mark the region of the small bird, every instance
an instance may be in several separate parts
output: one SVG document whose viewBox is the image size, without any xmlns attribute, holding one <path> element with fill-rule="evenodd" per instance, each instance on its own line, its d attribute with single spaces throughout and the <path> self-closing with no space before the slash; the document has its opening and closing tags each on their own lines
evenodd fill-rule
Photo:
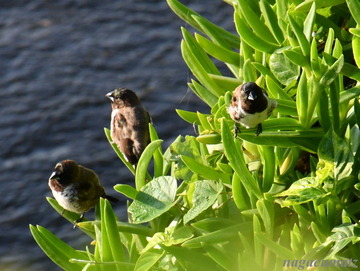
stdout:
<svg viewBox="0 0 360 271">
<path fill-rule="evenodd" d="M 100 197 L 107 199 L 114 202 L 119 200 L 115 198 L 105 194 L 105 190 L 100 184 L 97 174 L 92 170 L 77 164 L 74 160 L 64 160 L 56 164 L 55 168 L 49 179 L 48 183 L 53 195 L 61 207 L 62 207 L 66 210 L 76 213 L 81 214 L 80 218 L 74 222 L 79 222 L 84 218 L 84 213 L 88 211 L 98 204 Z"/>
<path fill-rule="evenodd" d="M 241 85 L 236 88 L 233 93 L 231 104 L 227 109 L 230 116 L 235 122 L 235 137 L 239 129 L 236 125 L 236 123 L 239 123 L 247 128 L 253 128 L 257 126 L 256 136 L 258 136 L 262 131 L 262 127 L 261 123 L 270 116 L 273 110 L 277 105 L 277 103 L 269 99 L 267 94 L 264 89 L 260 88 L 256 83 L 252 82 L 248 82 Z"/>
<path fill-rule="evenodd" d="M 133 91 L 126 88 L 118 88 L 106 94 L 106 95 L 111 101 L 112 110 L 110 127 L 112 140 L 114 141 L 120 150 L 131 164 L 136 166 L 137 163 L 143 151 L 150 142 L 149 123 L 151 123 L 151 119 L 149 114 L 141 104 L 139 99 Z"/>
</svg>

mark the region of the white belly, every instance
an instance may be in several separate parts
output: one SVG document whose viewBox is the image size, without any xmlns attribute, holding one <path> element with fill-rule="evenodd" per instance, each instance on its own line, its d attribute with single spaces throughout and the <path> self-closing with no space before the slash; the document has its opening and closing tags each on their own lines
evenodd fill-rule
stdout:
<svg viewBox="0 0 360 271">
<path fill-rule="evenodd" d="M 253 128 L 267 119 L 268 115 L 268 113 L 266 109 L 265 111 L 258 113 L 252 114 L 248 114 L 240 120 L 240 124 L 246 127 L 247 128 Z"/>
<path fill-rule="evenodd" d="M 65 209 L 72 212 L 80 214 L 82 212 L 78 203 L 78 197 L 76 196 L 69 196 L 73 194 L 71 190 L 67 187 L 68 188 L 65 188 L 63 192 L 58 192 L 53 190 L 52 193 L 55 198 L 59 204 L 61 206 Z"/>
</svg>

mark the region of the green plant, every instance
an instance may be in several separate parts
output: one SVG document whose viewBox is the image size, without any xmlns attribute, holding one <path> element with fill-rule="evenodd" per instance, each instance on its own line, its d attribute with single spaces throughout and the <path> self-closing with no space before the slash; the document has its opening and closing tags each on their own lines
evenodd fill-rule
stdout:
<svg viewBox="0 0 360 271">
<path fill-rule="evenodd" d="M 114 149 L 120 158 L 135 175 L 135 187 L 118 184 L 114 189 L 133 200 L 128 209 L 130 222 L 118 221 L 108 202 L 101 199 L 98 220 L 78 223 L 79 228 L 96 240 L 95 248 L 77 252 L 44 228 L 31 226 L 31 231 L 36 241 L 52 260 L 66 270 L 283 270 L 330 267 L 334 269 L 354 268 L 358 264 L 355 260 L 360 250 L 360 229 L 357 224 L 360 210 L 359 191 L 359 155 L 360 87 L 356 85 L 360 78 L 360 3 L 356 0 L 303 1 L 293 0 L 226 0 L 234 9 L 234 20 L 238 35 L 227 32 L 175 0 L 166 0 L 176 14 L 199 32 L 193 35 L 183 27 L 181 49 L 184 60 L 196 78 L 188 86 L 212 109 L 210 114 L 177 110 L 180 117 L 198 128 L 199 136 L 179 136 L 164 153 L 155 130 L 150 124 L 151 143 L 145 150 L 135 171 L 126 161 L 114 144 Z M 279 104 L 272 116 L 263 123 L 263 134 L 256 136 L 253 129 L 244 129 L 235 139 L 231 128 L 233 123 L 226 111 L 233 89 L 245 81 L 255 81 L 267 90 L 269 96 Z M 213 58 L 225 63 L 233 77 L 223 76 L 213 62 Z M 150 159 L 154 159 L 154 173 L 147 173 Z M 53 199 L 47 199 L 60 214 L 62 210 Z M 73 215 L 66 212 L 65 218 L 74 221 Z M 106 135 L 111 143 L 109 131 L 105 129 Z"/>
</svg>

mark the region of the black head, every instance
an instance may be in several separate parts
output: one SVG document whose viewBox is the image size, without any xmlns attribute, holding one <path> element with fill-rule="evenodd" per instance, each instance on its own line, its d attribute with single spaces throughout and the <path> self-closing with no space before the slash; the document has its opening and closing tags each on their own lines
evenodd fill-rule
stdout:
<svg viewBox="0 0 360 271">
<path fill-rule="evenodd" d="M 259 87 L 256 83 L 252 82 L 249 82 L 242 85 L 242 94 L 243 96 L 246 100 L 255 101 L 262 98 L 264 94 L 263 93 L 263 89 Z"/>
<path fill-rule="evenodd" d="M 71 160 L 64 160 L 56 164 L 55 168 L 49 179 L 55 179 L 62 185 L 67 185 L 69 184 L 78 176 L 79 172 L 79 167 L 77 163 L 75 161 Z"/>
<path fill-rule="evenodd" d="M 112 102 L 112 104 L 115 104 L 121 106 L 132 106 L 140 103 L 140 102 L 136 94 L 132 90 L 125 88 L 118 88 L 106 94 L 106 98 L 107 96 Z"/>
<path fill-rule="evenodd" d="M 236 88 L 233 94 L 232 103 L 233 106 L 238 106 L 238 104 L 241 104 L 241 108 L 247 113 L 253 114 L 257 112 L 261 112 L 266 109 L 268 104 L 267 95 L 265 91 L 254 82 L 248 82 L 243 84 Z"/>
</svg>

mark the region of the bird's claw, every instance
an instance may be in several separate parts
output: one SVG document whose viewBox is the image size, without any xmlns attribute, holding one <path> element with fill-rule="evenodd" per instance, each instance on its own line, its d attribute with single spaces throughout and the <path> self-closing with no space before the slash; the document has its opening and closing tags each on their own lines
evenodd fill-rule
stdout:
<svg viewBox="0 0 360 271">
<path fill-rule="evenodd" d="M 261 122 L 259 125 L 258 123 L 256 134 L 255 132 L 256 136 L 260 136 L 258 135 L 262 133 L 262 127 Z"/>
<path fill-rule="evenodd" d="M 234 138 L 237 138 L 238 133 L 241 133 L 240 129 L 236 124 L 235 122 L 234 125 L 234 130 L 233 128 L 234 132 Z"/>
<path fill-rule="evenodd" d="M 84 213 L 83 215 L 82 213 L 78 219 L 74 221 L 73 229 L 75 229 L 77 225 L 77 223 L 81 222 L 83 220 L 84 216 Z"/>
</svg>

